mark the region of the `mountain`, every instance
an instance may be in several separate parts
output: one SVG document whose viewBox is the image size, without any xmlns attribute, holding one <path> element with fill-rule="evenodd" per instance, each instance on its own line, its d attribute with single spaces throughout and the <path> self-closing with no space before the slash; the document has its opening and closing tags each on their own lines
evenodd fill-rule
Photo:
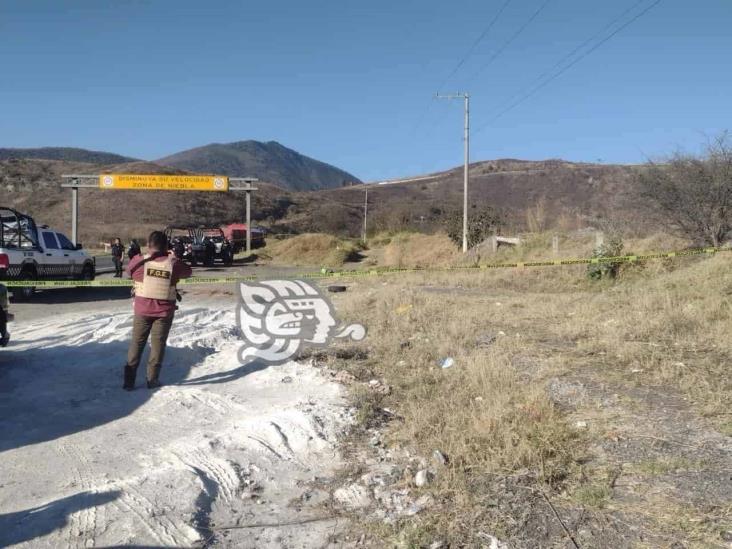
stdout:
<svg viewBox="0 0 732 549">
<path fill-rule="evenodd" d="M 505 159 L 472 163 L 470 169 L 469 199 L 472 213 L 491 206 L 502 213 L 505 234 L 514 234 L 528 229 L 568 231 L 605 223 L 646 233 L 647 223 L 629 198 L 638 166 L 577 163 L 558 160 L 530 161 Z M 365 184 L 314 191 L 293 191 L 261 181 L 252 196 L 252 216 L 256 223 L 270 227 L 277 232 L 324 232 L 340 235 L 358 236 L 362 228 L 364 196 L 368 188 L 368 232 L 411 230 L 431 231 L 443 227 L 446 217 L 462 208 L 462 166 L 447 171 L 383 184 Z M 96 244 L 113 236 L 139 237 L 170 224 L 219 224 L 245 220 L 244 198 L 241 193 L 117 191 L 80 189 L 80 233 L 82 242 Z M 0 204 L 34 215 L 38 222 L 69 231 L 71 191 L 60 187 L 62 173 L 183 173 L 180 169 L 148 162 L 129 162 L 105 165 L 75 162 L 31 159 L 0 160 Z"/>
<path fill-rule="evenodd" d="M 79 191 L 80 240 L 87 245 L 98 246 L 99 242 L 118 236 L 126 240 L 132 237 L 143 238 L 152 230 L 163 228 L 167 225 L 188 224 L 217 226 L 224 223 L 245 221 L 245 193 L 150 191 L 124 191 L 89 189 L 84 188 Z M 104 165 L 76 162 L 16 158 L 9 160 L 0 160 L 0 206 L 10 207 L 33 216 L 39 224 L 46 224 L 59 230 L 70 232 L 71 208 L 71 190 L 61 187 L 61 174 L 136 173 L 179 174 L 183 171 L 147 162 L 139 162 Z M 258 190 L 252 194 L 252 214 L 256 220 L 271 224 L 285 217 L 291 202 L 291 193 L 267 183 L 257 183 Z"/>
<path fill-rule="evenodd" d="M 274 141 L 264 142 L 248 140 L 225 144 L 215 143 L 177 153 L 155 161 L 158 164 L 197 173 L 218 174 L 232 176 L 253 177 L 292 190 L 302 191 L 341 187 L 348 183 L 361 183 L 355 176 L 338 168 L 303 155 Z"/>
<path fill-rule="evenodd" d="M 37 159 L 98 164 L 118 164 L 128 162 L 136 161 L 137 159 L 127 157 L 111 153 L 99 151 L 93 151 L 80 148 L 60 147 L 44 147 L 40 148 L 0 148 L 0 160 L 19 159 Z"/>
</svg>

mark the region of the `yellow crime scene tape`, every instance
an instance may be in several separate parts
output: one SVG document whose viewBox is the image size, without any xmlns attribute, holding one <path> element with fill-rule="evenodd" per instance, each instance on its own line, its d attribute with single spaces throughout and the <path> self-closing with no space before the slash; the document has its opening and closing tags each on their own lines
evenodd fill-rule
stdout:
<svg viewBox="0 0 732 549">
<path fill-rule="evenodd" d="M 345 270 L 335 271 L 324 269 L 318 272 L 278 274 L 276 278 L 295 279 L 320 279 L 348 277 L 376 276 L 405 273 L 420 273 L 462 271 L 476 271 L 493 269 L 549 267 L 614 263 L 630 263 L 649 260 L 713 254 L 728 251 L 732 251 L 732 247 L 707 247 L 667 252 L 609 257 L 577 258 L 536 261 L 472 265 L 445 267 L 409 268 L 385 268 L 365 270 Z M 90 281 L 68 280 L 0 280 L 0 284 L 10 287 L 58 288 L 63 287 L 131 287 L 133 283 L 131 279 L 100 279 Z M 178 285 L 199 285 L 222 284 L 261 280 L 271 278 L 271 274 L 266 277 L 258 275 L 219 277 L 192 277 L 179 281 Z"/>
</svg>

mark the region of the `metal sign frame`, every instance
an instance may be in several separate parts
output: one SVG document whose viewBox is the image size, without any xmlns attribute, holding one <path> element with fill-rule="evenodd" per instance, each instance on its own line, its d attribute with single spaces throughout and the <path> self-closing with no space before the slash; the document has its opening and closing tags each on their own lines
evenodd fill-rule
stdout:
<svg viewBox="0 0 732 549">
<path fill-rule="evenodd" d="M 78 240 L 78 217 L 79 205 L 78 190 L 81 188 L 87 188 L 101 190 L 98 183 L 100 176 L 107 174 L 71 174 L 60 176 L 67 182 L 62 182 L 61 188 L 70 188 L 72 192 L 72 241 L 75 246 Z M 246 243 L 246 248 L 247 254 L 251 254 L 251 192 L 259 190 L 251 184 L 260 180 L 256 178 L 250 177 L 228 177 L 229 184 L 228 190 L 223 192 L 245 192 L 246 206 L 246 222 L 247 226 Z M 133 189 L 114 189 L 118 191 L 135 190 Z M 159 174 L 135 174 L 138 175 L 161 175 Z M 192 192 L 190 191 L 168 191 L 171 192 Z M 244 185 L 236 185 L 236 183 L 243 183 Z M 94 182 L 87 182 L 94 179 Z M 235 182 L 235 186 L 230 184 Z"/>
</svg>

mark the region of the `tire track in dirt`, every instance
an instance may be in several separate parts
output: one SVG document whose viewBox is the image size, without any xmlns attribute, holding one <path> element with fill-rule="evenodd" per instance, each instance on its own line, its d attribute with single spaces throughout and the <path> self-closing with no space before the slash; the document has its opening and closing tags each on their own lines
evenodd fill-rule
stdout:
<svg viewBox="0 0 732 549">
<path fill-rule="evenodd" d="M 175 520 L 162 513 L 156 513 L 154 503 L 133 486 L 127 483 L 120 486 L 122 493 L 117 501 L 129 511 L 136 515 L 146 528 L 159 542 L 177 547 L 189 546 L 198 541 L 198 536 L 193 540 L 183 528 L 192 528 L 181 521 Z M 154 520 L 146 518 L 151 516 Z M 140 510 L 144 511 L 145 516 Z"/>
<path fill-rule="evenodd" d="M 236 471 L 228 461 L 215 457 L 207 453 L 200 449 L 195 449 L 182 454 L 171 452 L 187 469 L 193 472 L 200 477 L 201 470 L 210 481 L 216 484 L 218 493 L 224 502 L 228 502 L 235 498 L 239 490 L 241 481 Z"/>
<path fill-rule="evenodd" d="M 186 525 L 180 521 L 175 521 L 164 514 L 156 513 L 154 504 L 129 482 L 114 482 L 109 488 L 120 490 L 120 496 L 110 503 L 123 514 L 130 513 L 134 515 L 154 539 L 159 543 L 175 546 L 186 546 L 198 540 L 192 538 L 185 530 Z M 97 507 L 93 506 L 73 513 L 69 517 L 68 539 L 69 547 L 94 547 L 98 527 Z M 97 477 L 84 453 L 75 445 L 60 443 L 58 447 L 59 453 L 75 465 L 71 466 L 76 481 L 86 492 L 99 493 L 91 479 Z M 101 520 L 105 530 L 107 525 L 105 520 Z"/>
<path fill-rule="evenodd" d="M 68 517 L 67 538 L 68 547 L 79 548 L 94 547 L 95 543 L 97 516 L 96 506 L 92 506 L 70 513 Z M 91 475 L 88 465 L 88 461 L 81 451 L 76 446 L 60 442 L 56 447 L 57 452 L 70 463 L 74 480 L 84 492 L 97 493 L 89 479 Z"/>
</svg>

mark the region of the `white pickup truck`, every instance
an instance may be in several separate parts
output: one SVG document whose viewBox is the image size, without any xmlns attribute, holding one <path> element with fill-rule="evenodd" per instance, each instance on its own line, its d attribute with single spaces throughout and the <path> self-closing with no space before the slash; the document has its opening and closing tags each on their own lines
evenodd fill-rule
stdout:
<svg viewBox="0 0 732 549">
<path fill-rule="evenodd" d="M 33 218 L 7 207 L 0 207 L 0 272 L 5 272 L 3 278 L 7 280 L 21 280 L 66 279 L 93 280 L 95 273 L 95 261 L 79 244 L 75 246 L 66 236 L 45 226 L 37 226 Z M 19 287 L 14 293 L 26 299 L 31 297 L 34 291 L 33 287 Z"/>
</svg>

